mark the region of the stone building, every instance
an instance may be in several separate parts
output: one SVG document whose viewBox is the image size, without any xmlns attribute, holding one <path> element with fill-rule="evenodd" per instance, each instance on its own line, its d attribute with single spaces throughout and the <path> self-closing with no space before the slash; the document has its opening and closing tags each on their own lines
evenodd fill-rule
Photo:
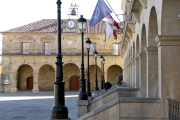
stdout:
<svg viewBox="0 0 180 120">
<path fill-rule="evenodd" d="M 122 0 L 121 7 L 124 13 L 124 25 L 120 49 L 120 54 L 123 59 L 123 80 L 129 84 L 133 88 L 123 88 L 119 86 L 99 95 L 101 96 L 95 96 L 91 102 L 87 106 L 87 114 L 80 114 L 78 120 L 90 120 L 94 119 L 113 120 L 158 120 L 179 119 L 179 102 L 174 101 L 180 101 L 180 41 L 180 0 Z M 173 100 L 168 102 L 167 98 L 171 99 Z M 81 107 L 79 104 L 79 108 Z"/>
<path fill-rule="evenodd" d="M 32 90 L 34 92 L 49 90 L 54 90 L 53 82 L 55 81 L 56 61 L 57 39 L 57 20 L 44 19 L 33 23 L 2 32 L 0 33 L 3 35 L 2 52 L 2 74 L 3 76 L 0 83 L 0 92 L 16 92 L 19 90 Z M 98 81 L 98 85 L 100 89 L 101 72 L 101 68 L 100 55 L 104 56 L 106 62 L 104 67 L 105 75 L 105 80 L 109 80 L 111 83 L 115 83 L 115 73 L 122 75 L 123 62 L 121 57 L 119 54 L 119 44 L 115 44 L 112 35 L 104 44 L 105 35 L 104 31 L 105 27 L 105 22 L 101 20 L 95 27 L 91 28 L 87 27 L 87 29 L 84 35 L 84 42 L 89 38 L 92 42 L 90 52 L 90 71 L 91 91 L 93 91 L 95 86 L 95 61 L 93 53 L 95 48 L 99 54 L 97 59 Z M 62 22 L 62 34 L 61 39 L 62 43 L 63 67 L 63 80 L 66 82 L 65 87 L 66 90 L 79 90 L 80 67 L 81 63 L 81 35 L 78 29 L 77 19 L 63 19 Z M 85 54 L 84 58 L 85 64 L 85 72 L 87 68 L 87 58 L 86 47 L 85 42 L 84 44 Z M 73 27 L 68 25 L 69 22 L 73 23 Z M 89 26 L 89 19 L 87 22 L 87 26 Z"/>
<path fill-rule="evenodd" d="M 127 13 L 125 17 L 125 25 L 122 42 L 120 50 L 123 60 L 124 80 L 130 84 L 141 89 L 138 97 L 156 98 L 160 98 L 161 114 L 161 119 L 167 118 L 168 113 L 168 104 L 166 98 L 174 99 L 175 100 L 180 101 L 179 87 L 180 83 L 179 79 L 180 77 L 180 0 L 131 0 L 128 2 L 123 0 L 122 8 L 125 14 Z"/>
</svg>

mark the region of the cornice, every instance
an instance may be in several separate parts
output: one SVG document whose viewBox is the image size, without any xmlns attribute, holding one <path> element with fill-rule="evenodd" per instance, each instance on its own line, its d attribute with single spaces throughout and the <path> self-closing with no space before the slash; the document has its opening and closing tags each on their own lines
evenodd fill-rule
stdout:
<svg viewBox="0 0 180 120">
<path fill-rule="evenodd" d="M 146 53 L 139 53 L 139 59 L 146 59 Z"/>
<path fill-rule="evenodd" d="M 157 43 L 157 47 L 162 46 L 180 46 L 180 36 L 179 35 L 176 35 L 172 36 L 157 36 L 155 39 L 155 40 Z"/>
<path fill-rule="evenodd" d="M 158 54 L 158 47 L 145 47 L 146 54 L 149 55 L 154 54 Z"/>
<path fill-rule="evenodd" d="M 56 39 L 52 36 L 47 36 L 40 38 L 40 41 L 46 42 L 47 41 L 54 41 Z"/>
</svg>

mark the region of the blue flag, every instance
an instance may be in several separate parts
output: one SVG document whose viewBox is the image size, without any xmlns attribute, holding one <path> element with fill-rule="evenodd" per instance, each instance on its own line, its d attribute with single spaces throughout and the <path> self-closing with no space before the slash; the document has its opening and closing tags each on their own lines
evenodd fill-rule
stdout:
<svg viewBox="0 0 180 120">
<path fill-rule="evenodd" d="M 89 27 L 93 27 L 94 26 L 100 21 L 111 13 L 112 13 L 111 9 L 110 9 L 104 1 L 105 0 L 98 0 L 98 1 L 93 14 L 91 19 L 89 23 Z"/>
</svg>

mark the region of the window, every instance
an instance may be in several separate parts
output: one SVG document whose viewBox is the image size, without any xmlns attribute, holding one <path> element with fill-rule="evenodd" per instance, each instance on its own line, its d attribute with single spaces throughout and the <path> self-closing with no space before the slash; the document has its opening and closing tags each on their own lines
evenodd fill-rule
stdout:
<svg viewBox="0 0 180 120">
<path fill-rule="evenodd" d="M 51 53 L 51 43 L 45 43 L 45 48 L 44 46 L 45 50 L 45 55 L 50 55 Z"/>
<path fill-rule="evenodd" d="M 91 43 L 89 54 L 89 55 L 93 55 L 94 54 L 94 50 L 96 50 L 96 43 Z"/>
<path fill-rule="evenodd" d="M 29 43 L 22 43 L 22 50 L 23 54 L 29 54 Z"/>
<path fill-rule="evenodd" d="M 119 44 L 112 44 L 112 55 L 118 55 L 118 52 Z"/>
</svg>

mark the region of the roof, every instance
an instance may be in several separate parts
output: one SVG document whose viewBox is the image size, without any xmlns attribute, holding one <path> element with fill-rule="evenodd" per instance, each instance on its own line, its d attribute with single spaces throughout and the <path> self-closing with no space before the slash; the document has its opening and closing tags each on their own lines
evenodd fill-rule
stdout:
<svg viewBox="0 0 180 120">
<path fill-rule="evenodd" d="M 2 33 L 57 33 L 57 19 L 45 19 L 38 21 L 22 26 L 16 28 L 1 32 Z M 94 27 L 90 28 L 89 25 L 89 21 L 91 20 L 87 20 L 87 26 L 86 33 L 104 33 L 105 28 L 106 24 L 103 20 L 96 24 Z M 61 21 L 61 25 L 63 29 L 63 23 L 68 23 L 66 22 L 70 20 L 68 19 L 62 19 Z M 77 20 L 78 19 L 74 20 L 77 21 Z M 78 31 L 79 33 L 79 30 Z"/>
</svg>

